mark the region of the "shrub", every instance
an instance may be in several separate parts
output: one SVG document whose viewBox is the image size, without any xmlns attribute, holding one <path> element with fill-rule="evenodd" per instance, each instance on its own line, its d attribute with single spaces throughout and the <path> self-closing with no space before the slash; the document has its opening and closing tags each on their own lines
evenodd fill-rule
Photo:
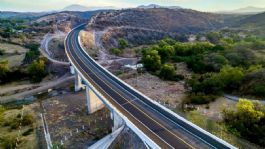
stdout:
<svg viewBox="0 0 265 149">
<path fill-rule="evenodd" d="M 117 56 L 122 54 L 122 50 L 121 50 L 117 48 L 112 48 L 111 51 L 112 54 L 117 55 Z"/>
<path fill-rule="evenodd" d="M 44 76 L 45 78 L 46 72 L 47 74 L 46 69 L 46 61 L 42 59 L 37 59 L 39 60 L 35 60 L 32 64 L 28 66 L 28 71 L 31 76 L 32 76 L 31 80 L 34 82 L 39 82 L 41 81 Z"/>
<path fill-rule="evenodd" d="M 196 94 L 192 93 L 194 94 L 190 94 L 187 98 L 185 102 L 189 104 L 189 103 L 196 104 L 207 104 L 215 100 L 216 98 L 216 96 L 214 95 L 207 95 L 203 93 L 198 93 Z"/>
<path fill-rule="evenodd" d="M 142 60 L 145 68 L 149 71 L 156 71 L 160 69 L 161 65 L 161 58 L 159 54 L 158 55 L 158 51 L 154 50 L 146 50 L 148 51 L 143 51 L 143 56 Z"/>
<path fill-rule="evenodd" d="M 10 71 L 8 65 L 8 61 L 1 61 L 0 64 L 0 77 L 3 76 Z"/>
<path fill-rule="evenodd" d="M 264 147 L 265 143 L 265 125 L 264 127 L 265 119 L 265 106 L 262 104 L 258 102 L 255 103 L 245 99 L 240 99 L 236 106 L 236 110 L 227 110 L 227 109 L 223 111 L 223 116 L 225 124 L 227 125 L 231 132 L 232 132 L 239 136 L 249 140 L 250 141 L 254 143 L 256 143 Z"/>
<path fill-rule="evenodd" d="M 29 128 L 28 130 L 22 133 L 23 136 L 27 136 L 31 134 L 34 130 L 33 128 Z"/>
<path fill-rule="evenodd" d="M 24 116 L 23 115 L 22 123 L 21 121 L 22 126 L 26 126 L 31 125 L 34 123 L 33 116 L 28 114 Z"/>
<path fill-rule="evenodd" d="M 261 97 L 265 97 L 265 84 L 254 84 L 251 88 L 251 94 L 255 95 L 253 96 Z"/>
<path fill-rule="evenodd" d="M 19 126 L 19 120 L 18 119 L 14 119 L 10 122 L 9 123 L 10 129 L 17 129 Z"/>
<path fill-rule="evenodd" d="M 176 71 L 173 65 L 169 64 L 164 64 L 161 69 L 160 72 L 159 76 L 163 79 L 168 80 L 174 80 L 175 74 L 176 76 Z"/>
<path fill-rule="evenodd" d="M 121 49 L 126 49 L 124 48 L 128 47 L 128 41 L 122 38 L 121 37 L 118 41 L 119 45 L 120 50 Z"/>
<path fill-rule="evenodd" d="M 0 56 L 3 55 L 4 55 L 5 51 L 4 49 L 0 49 Z"/>
<path fill-rule="evenodd" d="M 3 136 L 0 140 L 1 140 L 2 147 L 5 149 L 12 149 L 16 147 L 16 138 L 8 136 L 4 137 Z"/>
</svg>

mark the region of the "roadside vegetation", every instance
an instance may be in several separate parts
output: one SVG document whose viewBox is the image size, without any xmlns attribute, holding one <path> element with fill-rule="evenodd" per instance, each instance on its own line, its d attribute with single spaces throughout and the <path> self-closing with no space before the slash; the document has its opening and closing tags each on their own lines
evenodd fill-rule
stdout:
<svg viewBox="0 0 265 149">
<path fill-rule="evenodd" d="M 254 143 L 258 144 L 265 147 L 265 106 L 262 104 L 258 102 L 252 102 L 248 100 L 244 99 L 241 99 L 237 104 L 235 110 L 227 109 L 226 108 L 223 112 L 224 122 L 228 127 L 230 131 L 231 132 L 235 135 L 246 139 Z"/>
<path fill-rule="evenodd" d="M 186 84 L 190 89 L 188 97 L 184 103 L 206 104 L 214 100 L 225 93 L 235 94 L 241 96 L 246 96 L 259 99 L 265 98 L 265 80 L 264 71 L 265 61 L 263 58 L 264 54 L 257 54 L 258 52 L 265 51 L 265 41 L 252 36 L 240 37 L 233 34 L 224 36 L 222 33 L 209 33 L 205 35 L 197 35 L 205 37 L 210 41 L 199 42 L 180 42 L 170 39 L 165 39 L 160 41 L 154 45 L 147 48 L 142 48 L 142 61 L 146 70 L 156 75 L 165 80 L 177 81 L 185 78 L 181 75 L 176 73 L 177 68 L 175 63 L 185 62 L 190 70 L 193 72 L 192 77 L 186 78 Z"/>
<path fill-rule="evenodd" d="M 182 104 L 188 105 L 191 104 L 200 105 L 204 104 L 209 106 L 209 103 L 214 101 L 219 97 L 225 94 L 229 94 L 257 99 L 265 99 L 265 61 L 264 57 L 265 47 L 265 40 L 257 37 L 248 35 L 240 36 L 236 33 L 224 31 L 225 32 L 213 32 L 197 35 L 197 39 L 206 38 L 202 41 L 199 40 L 191 42 L 181 42 L 171 39 L 164 39 L 150 46 L 141 49 L 142 53 L 142 62 L 146 70 L 152 74 L 159 76 L 163 80 L 177 81 L 185 79 L 186 88 L 188 89 L 187 95 Z M 236 139 L 231 136 L 231 133 L 236 136 L 250 141 L 264 147 L 265 134 L 264 123 L 265 108 L 263 104 L 241 99 L 234 109 L 226 109 L 222 112 L 223 120 L 219 122 L 214 121 L 210 122 L 203 120 L 192 114 L 197 111 L 186 112 L 188 119 L 200 126 L 206 129 L 224 139 L 234 144 Z M 185 62 L 188 68 L 192 72 L 192 76 L 183 76 L 177 73 L 177 63 Z M 211 127 L 216 127 L 225 132 L 226 137 L 216 129 Z"/>
</svg>

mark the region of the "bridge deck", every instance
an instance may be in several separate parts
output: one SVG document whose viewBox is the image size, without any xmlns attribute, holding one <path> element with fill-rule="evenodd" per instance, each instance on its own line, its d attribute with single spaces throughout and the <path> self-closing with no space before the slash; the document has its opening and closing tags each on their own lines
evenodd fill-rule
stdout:
<svg viewBox="0 0 265 149">
<path fill-rule="evenodd" d="M 195 135 L 188 132 L 179 124 L 155 109 L 141 100 L 138 94 L 136 97 L 135 93 L 121 86 L 117 81 L 110 77 L 102 70 L 95 63 L 82 49 L 79 44 L 78 39 L 78 35 L 81 28 L 78 28 L 70 32 L 66 40 L 66 51 L 73 64 L 92 85 L 121 113 L 125 116 L 136 126 L 150 138 L 158 145 L 162 148 L 179 148 L 183 149 L 198 148 L 228 148 L 221 145 L 217 146 L 213 143 L 205 141 L 199 138 Z"/>
</svg>

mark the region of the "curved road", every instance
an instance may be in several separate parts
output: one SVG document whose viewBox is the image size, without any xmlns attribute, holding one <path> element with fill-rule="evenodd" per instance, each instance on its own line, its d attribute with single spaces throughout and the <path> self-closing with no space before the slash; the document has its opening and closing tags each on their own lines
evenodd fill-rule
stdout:
<svg viewBox="0 0 265 149">
<path fill-rule="evenodd" d="M 211 137 L 208 136 L 194 128 L 189 126 L 178 119 L 176 119 L 162 109 L 160 109 L 151 103 L 148 103 L 145 97 L 129 88 L 124 85 L 123 83 L 112 77 L 103 69 L 89 56 L 84 52 L 79 44 L 78 35 L 83 26 L 82 26 L 69 33 L 65 41 L 66 51 L 68 56 L 72 63 L 93 86 L 121 113 L 125 116 L 136 126 L 158 145 L 162 148 L 177 148 L 181 149 L 208 148 L 230 148 L 231 146 L 224 145 Z"/>
</svg>

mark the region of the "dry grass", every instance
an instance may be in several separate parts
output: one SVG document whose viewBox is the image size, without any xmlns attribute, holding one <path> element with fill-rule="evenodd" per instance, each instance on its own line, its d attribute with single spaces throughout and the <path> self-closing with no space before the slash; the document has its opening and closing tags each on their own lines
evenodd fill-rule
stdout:
<svg viewBox="0 0 265 149">
<path fill-rule="evenodd" d="M 0 61 L 4 60 L 8 60 L 9 62 L 9 67 L 11 67 L 20 66 L 25 56 L 25 53 L 29 50 L 25 48 L 17 45 L 10 44 L 4 43 L 0 43 L 0 49 L 4 49 L 5 50 L 5 54 L 2 56 L 0 56 Z"/>
<path fill-rule="evenodd" d="M 185 83 L 181 82 L 163 81 L 157 77 L 152 75 L 148 73 L 141 74 L 143 75 L 138 74 L 138 76 L 137 81 L 135 75 L 127 76 L 124 75 L 120 77 L 126 82 L 152 99 L 161 101 L 162 102 L 173 105 L 180 104 L 183 99 L 185 96 L 186 89 L 184 88 L 184 84 Z M 137 82 L 137 86 L 136 83 L 136 81 Z"/>
<path fill-rule="evenodd" d="M 97 52 L 95 43 L 95 39 L 94 32 L 92 31 L 81 31 L 80 34 L 81 40 L 81 44 L 82 42 L 83 46 L 87 51 L 90 55 L 95 56 Z"/>
<path fill-rule="evenodd" d="M 22 109 L 18 108 L 20 109 L 13 109 L 7 110 L 3 113 L 3 117 L 2 122 L 0 126 L 0 138 L 4 139 L 7 138 L 11 138 L 11 140 L 14 140 L 20 133 L 19 141 L 20 139 L 20 142 L 18 146 L 18 148 L 23 149 L 33 149 L 37 148 L 37 144 L 36 127 L 36 122 L 34 122 L 32 126 L 22 126 L 19 133 L 19 128 L 13 129 L 10 128 L 10 126 L 5 126 L 4 124 L 8 122 L 10 123 L 13 120 L 18 118 L 21 113 Z M 33 105 L 24 106 L 23 111 L 24 115 L 29 114 L 36 118 L 36 115 L 35 115 L 33 110 L 36 106 L 36 104 L 31 104 Z M 31 128 L 35 129 L 28 135 L 24 136 L 22 134 L 28 130 Z M 0 148 L 4 148 L 3 145 L 4 141 L 0 142 Z"/>
</svg>

